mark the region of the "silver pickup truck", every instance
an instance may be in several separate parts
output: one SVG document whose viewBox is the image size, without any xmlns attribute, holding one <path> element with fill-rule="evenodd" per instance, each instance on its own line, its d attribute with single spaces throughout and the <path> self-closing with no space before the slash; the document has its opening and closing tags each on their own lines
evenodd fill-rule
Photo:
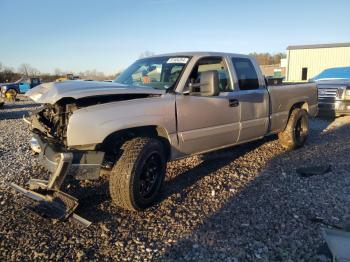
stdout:
<svg viewBox="0 0 350 262">
<path fill-rule="evenodd" d="M 204 52 L 189 52 L 159 55 L 138 60 L 123 72 L 113 83 L 99 82 L 69 81 L 43 84 L 27 92 L 27 96 L 42 106 L 27 119 L 33 134 L 32 149 L 40 153 L 43 165 L 53 173 L 48 182 L 32 180 L 30 190 L 44 188 L 57 193 L 68 174 L 78 179 L 98 179 L 103 173 L 109 180 L 110 195 L 114 203 L 128 210 L 142 210 L 154 204 L 159 194 L 166 171 L 166 162 L 195 154 L 199 154 L 256 140 L 272 134 L 278 134 L 280 143 L 287 149 L 295 149 L 303 145 L 309 133 L 308 117 L 317 115 L 317 90 L 314 83 L 278 86 L 267 86 L 257 63 L 252 57 L 236 54 Z"/>
</svg>

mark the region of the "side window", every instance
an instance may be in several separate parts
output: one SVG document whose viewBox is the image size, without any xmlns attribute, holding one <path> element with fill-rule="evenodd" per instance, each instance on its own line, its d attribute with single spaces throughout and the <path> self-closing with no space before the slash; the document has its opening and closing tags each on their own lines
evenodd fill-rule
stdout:
<svg viewBox="0 0 350 262">
<path fill-rule="evenodd" d="M 251 90 L 258 89 L 259 87 L 259 83 L 257 74 L 255 69 L 252 63 L 249 59 L 245 58 L 232 58 L 232 62 L 236 72 L 238 80 L 238 82 L 240 90 Z"/>
<path fill-rule="evenodd" d="M 190 81 L 193 83 L 199 83 L 200 79 L 200 74 L 203 72 L 207 71 L 214 70 L 218 71 L 219 81 L 219 85 L 220 91 L 224 92 L 232 90 L 229 76 L 229 72 L 225 62 L 222 57 L 206 57 L 199 60 L 193 70 L 190 76 Z"/>
</svg>

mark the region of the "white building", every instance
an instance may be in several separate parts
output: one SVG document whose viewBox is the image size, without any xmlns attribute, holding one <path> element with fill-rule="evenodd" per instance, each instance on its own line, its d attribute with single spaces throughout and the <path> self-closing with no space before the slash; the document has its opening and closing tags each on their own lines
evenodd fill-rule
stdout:
<svg viewBox="0 0 350 262">
<path fill-rule="evenodd" d="M 350 66 L 350 43 L 336 43 L 332 44 L 306 45 L 291 46 L 287 47 L 287 56 L 286 77 L 286 81 L 291 82 L 298 82 L 307 81 L 311 78 L 315 76 L 325 69 L 335 67 Z"/>
</svg>

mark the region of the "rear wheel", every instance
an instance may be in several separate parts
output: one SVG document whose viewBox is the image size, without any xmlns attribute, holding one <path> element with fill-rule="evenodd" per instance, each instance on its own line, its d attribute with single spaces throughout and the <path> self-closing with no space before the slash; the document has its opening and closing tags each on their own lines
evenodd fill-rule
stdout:
<svg viewBox="0 0 350 262">
<path fill-rule="evenodd" d="M 280 143 L 284 148 L 289 149 L 295 149 L 303 146 L 307 138 L 309 131 L 309 125 L 308 116 L 307 112 L 303 109 L 295 108 L 291 113 L 286 127 L 284 131 L 279 133 L 278 135 Z"/>
<path fill-rule="evenodd" d="M 109 185 L 110 194 L 113 202 L 120 207 L 130 210 L 143 210 L 153 205 L 157 200 L 165 175 L 166 167 L 166 163 L 164 151 L 162 143 L 158 140 L 154 138 L 144 137 L 137 137 L 125 142 L 121 148 L 122 152 L 121 155 L 114 166 L 111 173 Z"/>
</svg>

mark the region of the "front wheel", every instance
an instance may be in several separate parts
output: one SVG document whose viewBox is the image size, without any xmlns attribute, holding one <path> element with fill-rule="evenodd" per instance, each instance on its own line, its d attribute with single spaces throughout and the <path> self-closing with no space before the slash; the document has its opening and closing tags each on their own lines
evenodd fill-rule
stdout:
<svg viewBox="0 0 350 262">
<path fill-rule="evenodd" d="M 278 134 L 280 144 L 287 149 L 294 149 L 299 148 L 304 145 L 308 135 L 309 131 L 309 125 L 308 116 L 307 112 L 303 109 L 295 108 L 291 113 L 286 127 L 284 131 Z"/>
<path fill-rule="evenodd" d="M 154 138 L 144 137 L 138 137 L 127 141 L 123 145 L 121 149 L 121 155 L 114 166 L 111 173 L 109 184 L 109 190 L 113 203 L 123 208 L 134 211 L 143 210 L 153 205 L 157 200 L 165 176 L 166 168 L 166 162 L 163 145 L 160 141 Z"/>
</svg>

